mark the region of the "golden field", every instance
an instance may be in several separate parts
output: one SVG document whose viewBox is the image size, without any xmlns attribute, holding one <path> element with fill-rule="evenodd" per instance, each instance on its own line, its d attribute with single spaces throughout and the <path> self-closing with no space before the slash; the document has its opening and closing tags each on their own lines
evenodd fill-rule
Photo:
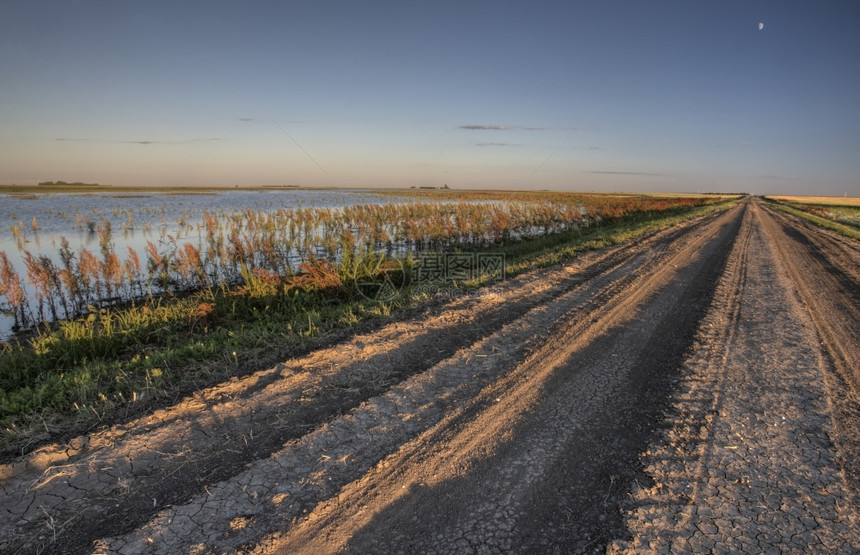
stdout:
<svg viewBox="0 0 860 555">
<path fill-rule="evenodd" d="M 802 203 L 807 204 L 822 204 L 831 205 L 854 206 L 860 206 L 860 198 L 856 197 L 840 197 L 818 196 L 770 196 L 769 194 L 768 198 L 778 201 Z"/>
</svg>

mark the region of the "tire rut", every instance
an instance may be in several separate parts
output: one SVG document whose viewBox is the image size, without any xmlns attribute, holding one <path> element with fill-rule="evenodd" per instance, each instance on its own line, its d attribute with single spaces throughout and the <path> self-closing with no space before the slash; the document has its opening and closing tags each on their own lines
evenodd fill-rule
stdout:
<svg viewBox="0 0 860 555">
<path fill-rule="evenodd" d="M 860 320 L 860 257 L 851 257 L 843 241 L 839 241 L 823 230 L 811 228 L 784 214 L 768 211 L 764 221 L 770 233 L 785 238 L 777 242 L 777 248 L 783 261 L 797 286 L 803 302 L 809 307 L 814 322 L 843 379 L 850 384 L 856 397 L 860 400 L 860 358 L 855 346 L 860 344 L 860 330 L 857 325 Z M 853 265 L 848 265 L 846 258 L 852 259 Z M 828 295 L 822 295 L 821 291 L 827 291 Z"/>
<path fill-rule="evenodd" d="M 860 426 L 860 359 L 860 259 L 860 245 L 826 230 L 810 226 L 800 220 L 768 209 L 762 216 L 764 226 L 773 237 L 780 260 L 793 280 L 801 303 L 806 307 L 829 363 L 824 370 L 835 430 L 834 439 L 841 454 L 839 461 L 845 479 L 850 485 L 849 492 L 856 506 L 860 507 Z"/>
<path fill-rule="evenodd" d="M 855 552 L 859 549 L 857 492 L 839 461 L 852 456 L 840 442 L 840 425 L 849 421 L 856 433 L 857 413 L 840 423 L 847 393 L 816 334 L 815 309 L 803 310 L 796 272 L 797 262 L 803 258 L 759 203 L 754 200 L 711 307 L 702 322 L 701 335 L 685 363 L 684 376 L 665 419 L 666 429 L 643 453 L 647 481 L 632 489 L 627 520 L 629 540 L 611 543 L 609 553 L 690 553 L 724 551 L 741 553 L 782 552 Z M 804 269 L 820 284 L 833 284 L 831 270 L 807 263 Z M 838 298 L 839 291 L 822 288 L 819 294 Z"/>
</svg>

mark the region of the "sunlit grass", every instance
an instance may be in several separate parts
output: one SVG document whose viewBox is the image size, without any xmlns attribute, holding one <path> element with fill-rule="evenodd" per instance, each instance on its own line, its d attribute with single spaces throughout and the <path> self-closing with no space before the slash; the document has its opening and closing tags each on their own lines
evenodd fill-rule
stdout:
<svg viewBox="0 0 860 555">
<path fill-rule="evenodd" d="M 844 236 L 860 240 L 860 199 L 854 199 L 835 197 L 766 197 L 772 206 L 782 211 L 796 216 L 820 226 L 837 232 Z M 845 202 L 830 204 L 817 202 L 820 198 L 827 201 L 840 200 Z"/>
<path fill-rule="evenodd" d="M 837 197 L 815 196 L 787 196 L 777 195 L 775 196 L 767 196 L 766 198 L 782 202 L 806 204 L 815 204 L 837 206 L 856 206 L 860 207 L 860 197 Z"/>
</svg>

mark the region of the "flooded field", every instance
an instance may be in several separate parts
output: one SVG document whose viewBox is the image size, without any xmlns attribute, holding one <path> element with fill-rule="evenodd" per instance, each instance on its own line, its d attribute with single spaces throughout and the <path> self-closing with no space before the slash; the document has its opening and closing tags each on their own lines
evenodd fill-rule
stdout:
<svg viewBox="0 0 860 555">
<path fill-rule="evenodd" d="M 61 193 L 16 195 L 0 194 L 0 220 L 7 224 L 0 231 L 0 249 L 10 253 L 23 243 L 27 249 L 36 252 L 43 248 L 43 243 L 49 243 L 48 248 L 58 248 L 49 244 L 57 241 L 61 235 L 67 237 L 73 247 L 97 244 L 97 226 L 106 222 L 111 224 L 118 247 L 124 247 L 127 240 L 130 246 L 141 239 L 170 235 L 178 238 L 188 235 L 202 220 L 203 213 L 235 212 L 245 210 L 276 210 L 280 208 L 335 208 L 356 204 L 390 202 L 393 197 L 372 194 L 364 191 L 263 190 L 243 191 L 168 193 Z"/>
<path fill-rule="evenodd" d="M 410 253 L 467 251 L 476 252 L 508 243 L 632 217 L 705 204 L 715 199 L 560 193 L 494 192 L 416 192 L 408 194 L 366 191 L 245 191 L 174 194 L 32 194 L 7 197 L 3 217 L 10 224 L 0 243 L 0 308 L 4 314 L 0 334 L 79 316 L 95 317 L 93 313 L 132 301 L 156 300 L 165 294 L 182 295 L 197 291 L 215 292 L 238 286 L 248 290 L 306 286 L 306 281 L 331 280 L 331 287 L 341 290 L 357 283 L 387 283 L 386 271 Z"/>
<path fill-rule="evenodd" d="M 4 224 L 0 231 L 0 252 L 5 253 L 12 267 L 22 278 L 22 286 L 31 297 L 32 285 L 26 279 L 26 251 L 36 259 L 45 256 L 59 264 L 63 237 L 68 241 L 68 250 L 78 254 L 81 248 L 97 252 L 100 248 L 99 229 L 109 229 L 112 248 L 116 253 L 129 253 L 129 248 L 143 254 L 148 242 L 160 246 L 188 242 L 197 244 L 204 236 L 204 214 L 225 216 L 246 211 L 263 212 L 291 209 L 326 208 L 334 209 L 357 204 L 378 204 L 411 198 L 374 194 L 367 191 L 352 191 L 276 190 L 257 190 L 182 192 L 29 193 L 0 195 L 0 220 Z M 0 338 L 7 338 L 16 320 L 10 315 L 5 313 L 0 316 Z"/>
</svg>

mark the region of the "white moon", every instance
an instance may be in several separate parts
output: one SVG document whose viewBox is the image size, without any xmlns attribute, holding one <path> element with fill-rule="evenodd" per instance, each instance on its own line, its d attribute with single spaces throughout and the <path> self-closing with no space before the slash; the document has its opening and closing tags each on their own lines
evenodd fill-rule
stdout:
<svg viewBox="0 0 860 555">
<path fill-rule="evenodd" d="M 764 26 L 764 23 L 760 22 L 758 24 L 758 28 L 759 30 L 763 30 Z"/>
</svg>

